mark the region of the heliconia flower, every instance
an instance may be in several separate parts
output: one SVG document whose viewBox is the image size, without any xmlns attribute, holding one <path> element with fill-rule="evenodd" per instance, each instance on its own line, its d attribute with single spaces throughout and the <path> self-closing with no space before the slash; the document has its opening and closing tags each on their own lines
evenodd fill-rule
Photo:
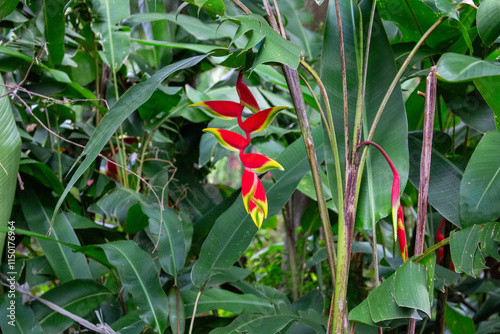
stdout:
<svg viewBox="0 0 500 334">
<path fill-rule="evenodd" d="M 266 109 L 255 114 L 251 116 L 243 122 L 242 128 L 245 132 L 252 133 L 258 132 L 264 130 L 273 120 L 280 111 L 289 107 L 285 106 L 278 107 L 274 107 Z"/>
<path fill-rule="evenodd" d="M 277 168 L 283 171 L 284 169 L 279 163 L 272 159 L 260 154 L 252 153 L 246 154 L 240 154 L 240 158 L 244 167 L 248 170 L 255 173 L 261 173 L 273 169 Z"/>
<path fill-rule="evenodd" d="M 398 209 L 397 220 L 397 232 L 400 249 L 402 257 L 405 263 L 408 257 L 408 252 L 406 240 L 406 236 L 404 222 L 404 217 L 401 205 L 400 205 Z"/>
<path fill-rule="evenodd" d="M 240 99 L 240 103 L 248 108 L 254 113 L 260 112 L 260 108 L 255 98 L 248 87 L 242 82 L 243 72 L 240 72 L 237 80 L 236 87 L 238 95 Z"/>
<path fill-rule="evenodd" d="M 264 216 L 264 212 L 257 206 L 255 202 L 251 201 L 249 206 L 250 212 L 251 217 L 257 227 L 260 229 L 265 218 Z"/>
<path fill-rule="evenodd" d="M 228 130 L 212 128 L 206 128 L 202 131 L 212 133 L 216 138 L 220 144 L 230 151 L 240 151 L 246 148 L 248 144 L 246 138 L 234 132 Z"/>
<path fill-rule="evenodd" d="M 243 172 L 242 179 L 242 195 L 245 208 L 248 214 L 249 213 L 250 213 L 249 207 L 250 203 L 252 200 L 257 189 L 257 184 L 259 180 L 256 174 L 252 172 L 245 169 Z"/>
<path fill-rule="evenodd" d="M 212 115 L 224 119 L 228 119 L 237 118 L 241 116 L 242 111 L 244 107 L 242 104 L 236 102 L 228 101 L 206 101 L 192 104 L 187 107 L 204 107 L 206 111 L 207 111 Z"/>
<path fill-rule="evenodd" d="M 398 173 L 394 167 L 393 170 L 393 175 L 394 173 L 393 181 L 391 198 L 392 214 L 394 233 L 394 240 L 396 241 L 397 236 L 396 234 L 398 217 L 397 217 L 399 209 L 401 208 L 400 201 L 399 196 L 400 198 L 400 178 Z"/>
<path fill-rule="evenodd" d="M 443 234 L 442 233 L 446 220 L 446 218 L 443 218 L 441 225 L 436 234 L 436 243 L 438 243 L 444 240 L 445 238 Z M 438 250 L 438 254 L 437 263 L 440 264 L 444 254 L 444 246 L 441 246 Z M 454 264 L 452 260 L 450 264 L 450 269 L 453 270 L 455 270 Z"/>
</svg>

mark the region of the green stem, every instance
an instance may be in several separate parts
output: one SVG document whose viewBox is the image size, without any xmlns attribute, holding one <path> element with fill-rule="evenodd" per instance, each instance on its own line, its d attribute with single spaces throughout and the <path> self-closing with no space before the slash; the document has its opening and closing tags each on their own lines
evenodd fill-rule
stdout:
<svg viewBox="0 0 500 334">
<path fill-rule="evenodd" d="M 426 256 L 435 251 L 441 247 L 446 245 L 449 244 L 450 240 L 450 237 L 447 237 L 447 238 L 438 243 L 437 243 L 425 250 L 422 254 L 415 258 L 414 262 L 419 262 L 426 257 Z"/>
<path fill-rule="evenodd" d="M 208 279 L 202 286 L 199 291 L 196 298 L 195 302 L 191 319 L 190 324 L 190 326 L 188 334 L 192 334 L 192 333 L 194 326 L 194 322 L 196 315 L 196 313 L 200 298 L 206 285 L 209 281 L 211 279 Z"/>
</svg>

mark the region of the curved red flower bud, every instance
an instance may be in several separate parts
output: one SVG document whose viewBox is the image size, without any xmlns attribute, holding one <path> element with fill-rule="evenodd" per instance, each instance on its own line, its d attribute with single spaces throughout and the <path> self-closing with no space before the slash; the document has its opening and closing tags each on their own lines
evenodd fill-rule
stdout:
<svg viewBox="0 0 500 334">
<path fill-rule="evenodd" d="M 395 168 L 393 168 L 394 178 L 393 176 L 393 181 L 391 198 L 392 214 L 394 233 L 394 239 L 396 242 L 396 233 L 398 216 L 398 212 L 401 207 L 399 199 L 400 195 L 400 178 Z"/>
<path fill-rule="evenodd" d="M 406 236 L 404 222 L 404 217 L 403 212 L 401 207 L 400 205 L 398 209 L 397 220 L 397 232 L 400 249 L 402 257 L 405 263 L 408 257 L 408 251 L 406 241 Z"/>
<path fill-rule="evenodd" d="M 249 206 L 250 212 L 251 217 L 256 226 L 260 229 L 264 220 L 264 213 L 260 207 L 256 205 L 256 203 L 252 201 L 251 201 Z"/>
<path fill-rule="evenodd" d="M 444 240 L 445 238 L 443 234 L 442 233 L 446 220 L 446 218 L 443 218 L 441 225 L 436 234 L 436 242 L 438 243 Z M 440 264 L 444 254 L 444 246 L 441 246 L 438 250 L 438 256 L 437 263 Z M 450 265 L 450 269 L 453 270 L 455 269 L 453 261 L 451 261 Z"/>
<path fill-rule="evenodd" d="M 243 130 L 248 133 L 253 133 L 261 131 L 265 129 L 273 120 L 280 111 L 289 107 L 285 106 L 281 106 L 279 107 L 275 107 L 266 109 L 255 114 L 251 116 L 243 122 L 242 127 Z"/>
<path fill-rule="evenodd" d="M 241 114 L 244 106 L 236 102 L 228 101 L 206 101 L 192 104 L 187 107 L 204 107 L 204 110 L 212 115 L 223 119 L 227 119 L 238 118 Z"/>
<path fill-rule="evenodd" d="M 248 144 L 246 139 L 242 136 L 237 133 L 230 131 L 222 129 L 210 128 L 206 128 L 202 131 L 212 133 L 216 138 L 220 144 L 230 151 L 240 151 L 244 149 Z"/>
<path fill-rule="evenodd" d="M 284 169 L 279 163 L 272 159 L 260 154 L 250 153 L 246 154 L 240 154 L 240 158 L 244 167 L 248 170 L 255 173 L 261 173 L 271 169 L 277 168 L 283 171 Z"/>
<path fill-rule="evenodd" d="M 240 99 L 240 103 L 248 108 L 254 113 L 260 112 L 260 108 L 255 98 L 248 87 L 242 82 L 243 72 L 240 72 L 237 80 L 236 87 L 238 95 Z"/>
</svg>

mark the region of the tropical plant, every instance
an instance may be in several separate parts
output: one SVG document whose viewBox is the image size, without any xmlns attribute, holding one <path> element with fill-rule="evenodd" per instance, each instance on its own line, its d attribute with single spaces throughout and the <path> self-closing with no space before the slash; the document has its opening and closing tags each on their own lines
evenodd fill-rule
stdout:
<svg viewBox="0 0 500 334">
<path fill-rule="evenodd" d="M 496 0 L 306 0 L 185 0 L 108 0 L 38 1 L 0 0 L 0 240 L 1 271 L 0 326 L 4 333 L 351 333 L 498 333 L 500 329 L 499 298 L 500 184 L 500 2 Z"/>
</svg>

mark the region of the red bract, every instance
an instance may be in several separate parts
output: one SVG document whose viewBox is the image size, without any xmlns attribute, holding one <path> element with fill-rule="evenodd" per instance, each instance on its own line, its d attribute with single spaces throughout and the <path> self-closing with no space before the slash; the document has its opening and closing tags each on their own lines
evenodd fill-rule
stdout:
<svg viewBox="0 0 500 334">
<path fill-rule="evenodd" d="M 269 108 L 265 110 L 259 112 L 251 116 L 243 122 L 242 128 L 245 132 L 252 133 L 258 132 L 263 130 L 273 121 L 278 112 L 288 107 L 280 106 L 282 107 L 277 107 Z"/>
<path fill-rule="evenodd" d="M 240 72 L 237 81 L 236 87 L 238 95 L 240 99 L 241 104 L 245 106 L 250 109 L 253 113 L 256 113 L 260 111 L 260 108 L 255 98 L 249 89 L 242 81 L 243 72 Z"/>
<path fill-rule="evenodd" d="M 261 228 L 263 221 L 267 218 L 268 210 L 268 204 L 265 190 L 261 182 L 255 173 L 260 173 L 277 168 L 283 170 L 285 169 L 276 161 L 260 154 L 251 153 L 245 154 L 244 151 L 250 143 L 250 134 L 256 132 L 263 130 L 270 124 L 280 110 L 287 107 L 274 107 L 261 111 L 253 95 L 248 88 L 242 81 L 242 75 L 241 71 L 238 77 L 236 88 L 240 99 L 240 104 L 229 101 L 211 101 L 196 103 L 189 106 L 204 107 L 209 113 L 217 117 L 225 119 L 237 118 L 239 127 L 245 132 L 245 137 L 234 132 L 222 129 L 209 128 L 202 130 L 214 134 L 219 143 L 228 149 L 234 151 L 239 151 L 240 160 L 245 168 L 242 177 L 242 195 L 245 208 L 258 228 Z M 248 107 L 252 112 L 256 113 L 243 122 L 242 119 L 242 111 L 244 106 Z"/>
<path fill-rule="evenodd" d="M 397 232 L 400 249 L 402 257 L 405 263 L 408 257 L 408 252 L 406 240 L 406 236 L 404 222 L 404 217 L 401 205 L 400 205 L 398 209 L 397 226 Z"/>
<path fill-rule="evenodd" d="M 398 212 L 398 208 L 402 208 L 401 207 L 399 200 L 400 194 L 400 178 L 395 168 L 393 168 L 393 174 L 394 174 L 393 178 L 392 193 L 391 198 L 392 214 L 394 233 L 394 240 L 396 240 L 397 217 Z"/>
<path fill-rule="evenodd" d="M 246 154 L 240 154 L 240 158 L 244 167 L 248 170 L 257 173 L 261 173 L 269 170 L 277 168 L 283 170 L 284 169 L 279 163 L 272 159 L 260 154 L 250 153 Z"/>
<path fill-rule="evenodd" d="M 207 128 L 202 131 L 213 133 L 216 138 L 220 144 L 230 151 L 240 151 L 246 148 L 247 144 L 247 140 L 242 136 L 234 132 L 226 130 L 220 129 L 211 128 Z"/>
<path fill-rule="evenodd" d="M 238 103 L 230 101 L 204 101 L 206 102 L 201 102 L 189 105 L 189 107 L 204 107 L 206 111 L 208 111 L 212 115 L 224 119 L 230 119 L 237 118 L 241 117 L 242 109 L 243 111 L 244 106 Z"/>
<path fill-rule="evenodd" d="M 446 222 L 446 218 L 443 218 L 441 225 L 436 234 L 436 243 L 438 243 L 444 240 L 445 238 L 443 234 L 442 235 L 442 231 Z M 437 263 L 440 264 L 444 254 L 444 246 L 441 246 L 438 250 L 438 256 Z M 450 264 L 450 269 L 453 270 L 455 270 L 454 264 L 452 260 Z"/>
</svg>

